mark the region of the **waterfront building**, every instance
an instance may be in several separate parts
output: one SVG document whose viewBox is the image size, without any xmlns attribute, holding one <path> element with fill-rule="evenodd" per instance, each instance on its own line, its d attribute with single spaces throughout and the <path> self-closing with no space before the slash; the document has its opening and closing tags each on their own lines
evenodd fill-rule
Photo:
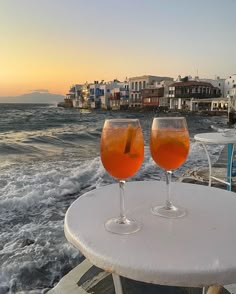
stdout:
<svg viewBox="0 0 236 294">
<path fill-rule="evenodd" d="M 118 83 L 118 87 L 116 87 L 111 90 L 111 94 L 109 100 L 109 105 L 110 109 L 115 110 L 120 110 L 120 109 L 124 110 L 128 109 L 129 105 L 129 93 L 128 82 L 123 82 L 125 83 Z"/>
<path fill-rule="evenodd" d="M 82 85 L 80 84 L 75 84 L 71 86 L 69 90 L 69 94 L 70 94 L 72 99 L 79 96 L 80 94 Z"/>
<path fill-rule="evenodd" d="M 81 89 L 80 94 L 78 98 L 79 102 L 78 105 L 79 108 L 84 108 L 86 109 L 91 108 L 91 105 L 89 97 L 89 93 L 90 83 L 87 82 L 81 86 Z"/>
<path fill-rule="evenodd" d="M 203 103 L 202 99 L 211 98 L 217 98 L 221 96 L 221 92 L 219 88 L 218 87 L 214 87 L 211 83 L 193 80 L 188 80 L 188 78 L 185 78 L 181 81 L 172 83 L 169 87 L 170 109 L 180 109 L 191 110 L 192 106 L 191 105 L 191 101 L 194 99 L 198 101 Z"/>
<path fill-rule="evenodd" d="M 173 83 L 173 79 L 171 77 L 170 80 L 155 81 L 153 84 L 147 84 L 145 89 L 141 89 L 142 107 L 149 109 L 168 108 L 169 104 L 168 103 L 168 88 L 169 84 Z"/>
<path fill-rule="evenodd" d="M 116 88 L 122 88 L 124 84 L 116 79 L 115 80 L 104 83 L 100 85 L 100 89 L 102 90 L 100 98 L 101 100 L 101 108 L 104 109 L 111 109 L 110 101 L 112 97 L 112 90 Z"/>
<path fill-rule="evenodd" d="M 236 121 L 235 112 L 236 114 L 236 74 L 231 74 L 225 81 L 225 97 L 227 97 L 228 101 L 228 113 L 234 114 L 233 115 L 233 123 L 235 123 Z"/>
<path fill-rule="evenodd" d="M 148 75 L 142 75 L 144 76 L 133 77 L 129 78 L 129 107 L 132 108 L 141 108 L 142 106 L 142 98 L 141 91 L 149 86 L 154 86 L 155 82 L 159 83 L 162 81 L 168 80 L 172 80 L 173 82 L 173 79 L 169 77 L 164 77 Z"/>
<path fill-rule="evenodd" d="M 231 75 L 227 78 L 225 80 L 225 91 L 224 96 L 227 97 L 228 95 L 233 96 L 235 95 L 236 83 L 236 74 L 233 74 Z"/>
<path fill-rule="evenodd" d="M 222 96 L 225 97 L 226 97 L 225 94 L 225 78 L 220 78 L 219 76 L 217 77 L 215 78 L 217 79 L 213 79 L 203 78 L 199 79 L 198 77 L 195 77 L 195 80 L 198 81 L 210 83 L 213 87 L 218 88 L 219 88 Z"/>
<path fill-rule="evenodd" d="M 68 93 L 64 99 L 64 102 L 60 103 L 59 102 L 59 106 L 61 106 L 67 108 L 73 108 L 73 101 L 70 95 L 70 93 Z"/>
<path fill-rule="evenodd" d="M 141 90 L 142 103 L 142 107 L 147 108 L 158 108 L 159 106 L 159 99 L 164 96 L 164 87 L 161 87 L 157 88 L 153 86 L 154 87 L 146 87 L 146 88 Z"/>
<path fill-rule="evenodd" d="M 64 99 L 64 103 L 61 103 L 60 106 L 62 106 L 66 108 L 72 108 L 77 106 L 77 100 L 80 94 L 81 89 L 81 85 L 77 84 L 73 85 L 72 85 L 69 90 L 69 93 L 67 93 Z"/>
<path fill-rule="evenodd" d="M 89 96 L 90 104 L 92 109 L 96 109 L 101 107 L 101 96 L 105 95 L 104 94 L 103 88 L 102 90 L 101 87 L 102 83 L 103 85 L 103 81 L 99 83 L 98 81 L 94 81 L 94 83 L 89 85 Z"/>
<path fill-rule="evenodd" d="M 72 98 L 72 103 L 74 108 L 79 108 L 79 104 L 81 93 L 82 85 L 80 84 L 76 84 L 72 86 L 71 87 L 69 91 L 70 95 L 71 100 Z"/>
</svg>

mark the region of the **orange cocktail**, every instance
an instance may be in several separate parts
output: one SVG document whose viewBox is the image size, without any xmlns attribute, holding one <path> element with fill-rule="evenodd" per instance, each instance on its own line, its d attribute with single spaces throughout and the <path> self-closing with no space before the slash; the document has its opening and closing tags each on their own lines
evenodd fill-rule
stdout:
<svg viewBox="0 0 236 294">
<path fill-rule="evenodd" d="M 156 164 L 160 167 L 165 170 L 167 192 L 165 204 L 161 205 L 157 205 L 153 206 L 151 210 L 154 215 L 158 215 L 163 217 L 172 218 L 177 218 L 185 216 L 187 212 L 185 208 L 178 206 L 173 205 L 171 198 L 170 188 L 172 171 L 176 169 L 182 165 L 187 158 L 190 146 L 188 129 L 186 119 L 183 117 L 158 117 L 153 119 L 151 130 L 150 141 L 150 149 L 151 155 Z"/>
<path fill-rule="evenodd" d="M 164 128 L 159 129 L 155 129 L 151 130 L 150 143 L 150 149 L 153 160 L 162 168 L 166 170 L 172 170 L 176 169 L 182 165 L 185 161 L 188 155 L 190 146 L 188 130 L 186 129 Z"/>
<path fill-rule="evenodd" d="M 101 160 L 104 167 L 109 174 L 118 180 L 120 195 L 120 212 L 119 216 L 108 219 L 105 223 L 105 229 L 110 232 L 118 234 L 130 234 L 139 231 L 141 227 L 140 223 L 134 219 L 126 217 L 124 201 L 124 194 L 125 180 L 135 174 L 142 164 L 144 157 L 144 141 L 140 124 L 139 119 L 106 119 L 102 131 L 100 145 L 100 150 Z"/>
<path fill-rule="evenodd" d="M 101 138 L 100 147 L 101 160 L 104 166 L 108 173 L 117 179 L 122 180 L 126 179 L 132 176 L 137 172 L 141 165 L 143 161 L 144 157 L 144 142 L 141 127 L 139 126 L 133 126 L 129 125 L 125 127 L 121 124 L 120 126 L 114 126 L 108 125 L 106 128 L 106 125 L 104 126 Z"/>
</svg>

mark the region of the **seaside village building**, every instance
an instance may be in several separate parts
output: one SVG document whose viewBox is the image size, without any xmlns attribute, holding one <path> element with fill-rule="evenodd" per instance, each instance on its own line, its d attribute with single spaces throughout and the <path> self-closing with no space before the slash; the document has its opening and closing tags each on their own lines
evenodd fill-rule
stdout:
<svg viewBox="0 0 236 294">
<path fill-rule="evenodd" d="M 224 85 L 225 87 L 224 79 L 217 78 L 216 80 L 204 79 L 200 79 L 196 76 L 193 80 L 192 77 L 184 77 L 183 79 L 179 76 L 176 82 L 172 83 L 169 87 L 169 95 L 170 101 L 169 108 L 172 109 L 181 110 L 179 109 L 186 110 L 194 111 L 203 110 L 220 110 L 218 109 L 227 110 L 227 99 L 223 98 L 222 95 L 224 92 Z"/>
<path fill-rule="evenodd" d="M 234 74 L 230 76 L 225 80 L 225 89 L 224 96 L 227 97 L 229 105 L 229 112 L 231 108 L 231 111 L 236 112 L 236 74 Z"/>
<path fill-rule="evenodd" d="M 118 110 L 124 108 L 122 109 L 127 109 L 128 107 L 129 93 L 128 84 L 125 80 L 125 82 L 121 82 L 115 79 L 114 81 L 111 81 L 101 86 L 103 90 L 103 95 L 99 98 L 101 98 L 101 108 L 104 109 Z"/>
<path fill-rule="evenodd" d="M 169 109 L 169 99 L 168 95 L 169 89 L 169 85 L 173 83 L 173 79 L 169 78 L 168 80 L 163 80 L 159 82 L 156 81 L 152 84 L 147 84 L 146 88 L 141 90 L 142 103 L 142 107 L 146 108 L 147 109 L 153 109 L 155 110 L 160 109 L 165 110 Z"/>
<path fill-rule="evenodd" d="M 66 103 L 66 99 L 71 101 L 71 103 L 72 107 L 77 108 L 86 108 L 90 107 L 89 98 L 89 85 L 86 81 L 86 83 L 82 85 L 80 84 L 76 84 L 72 86 L 71 87 L 68 94 L 67 93 L 65 101 Z M 67 105 L 64 106 L 67 107 Z"/>
<path fill-rule="evenodd" d="M 145 76 L 133 77 L 129 78 L 129 107 L 132 108 L 139 108 L 143 107 L 143 102 L 145 107 L 146 106 L 155 106 L 155 107 L 159 105 L 159 98 L 164 95 L 163 89 L 159 89 L 163 87 L 160 83 L 163 81 L 173 81 L 173 78 L 148 75 L 143 75 Z M 142 94 L 146 95 L 144 96 L 146 97 L 142 97 Z M 141 91 L 145 89 L 148 91 Z"/>
<path fill-rule="evenodd" d="M 94 83 L 86 83 L 82 85 L 77 84 L 72 86 L 69 91 L 69 94 L 66 95 L 65 102 L 65 107 L 83 108 L 92 109 L 100 109 L 98 108 L 115 110 L 120 109 L 127 109 L 129 105 L 129 94 L 128 83 L 127 81 L 123 82 L 116 80 L 108 82 L 104 82 L 103 80 L 100 82 L 95 80 Z"/>
<path fill-rule="evenodd" d="M 129 89 L 128 82 L 123 82 L 125 83 L 119 83 L 116 87 L 111 90 L 111 93 L 109 101 L 109 108 L 113 110 L 124 110 L 128 109 L 129 105 Z"/>
<path fill-rule="evenodd" d="M 85 108 L 115 110 L 134 108 L 140 108 L 158 110 L 180 110 L 193 111 L 206 110 L 210 111 L 217 110 L 225 110 L 233 109 L 236 113 L 236 74 L 232 74 L 226 79 L 219 78 L 213 79 L 201 79 L 198 77 L 192 78 L 190 75 L 183 78 L 180 76 L 175 80 L 170 77 L 166 77 L 147 75 L 132 77 L 123 82 L 118 81 L 117 79 L 108 82 L 100 81 L 94 81 L 93 83 L 77 84 L 73 85 L 70 89 L 64 100 L 64 107 Z"/>
</svg>

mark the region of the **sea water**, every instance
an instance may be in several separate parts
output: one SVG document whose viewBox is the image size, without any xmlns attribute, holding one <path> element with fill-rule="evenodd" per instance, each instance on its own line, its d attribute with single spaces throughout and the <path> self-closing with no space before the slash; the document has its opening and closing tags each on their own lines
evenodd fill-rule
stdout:
<svg viewBox="0 0 236 294">
<path fill-rule="evenodd" d="M 7 293 L 43 293 L 54 286 L 69 271 L 81 262 L 82 255 L 65 239 L 63 228 L 65 213 L 72 202 L 82 194 L 88 191 L 114 182 L 113 178 L 108 175 L 102 166 L 99 155 L 99 144 L 103 123 L 106 118 L 139 118 L 143 130 L 145 142 L 145 158 L 142 166 L 138 172 L 131 180 L 164 180 L 164 173 L 151 159 L 149 149 L 149 135 L 153 117 L 167 114 L 158 114 L 151 112 L 125 112 L 93 111 L 89 113 L 81 113 L 77 110 L 60 108 L 52 105 L 34 104 L 0 104 L 0 294 Z M 178 180 L 187 170 L 207 166 L 207 159 L 202 147 L 193 140 L 194 134 L 202 132 L 211 132 L 211 125 L 225 128 L 228 118 L 223 116 L 215 117 L 186 114 L 191 140 L 191 146 L 188 158 L 184 165 L 174 172 L 173 181 Z M 222 146 L 211 145 L 209 150 L 213 161 L 217 159 Z"/>
</svg>

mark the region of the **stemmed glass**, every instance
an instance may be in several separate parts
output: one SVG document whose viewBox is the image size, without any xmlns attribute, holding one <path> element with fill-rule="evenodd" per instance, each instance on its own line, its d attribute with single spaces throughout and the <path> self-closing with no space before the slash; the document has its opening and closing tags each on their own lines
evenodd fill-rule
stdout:
<svg viewBox="0 0 236 294">
<path fill-rule="evenodd" d="M 167 192 L 167 196 L 165 204 L 160 206 L 154 206 L 151 210 L 153 214 L 169 218 L 176 218 L 184 216 L 186 213 L 186 209 L 173 205 L 171 198 L 170 188 L 172 171 L 180 167 L 185 161 L 188 155 L 190 146 L 188 129 L 185 117 L 159 117 L 153 119 L 151 130 L 150 141 L 150 147 L 151 155 L 156 164 L 165 170 L 166 176 Z"/>
<path fill-rule="evenodd" d="M 140 229 L 140 224 L 135 220 L 127 218 L 125 214 L 124 197 L 125 180 L 135 174 L 142 164 L 144 157 L 144 140 L 140 124 L 138 119 L 106 119 L 103 127 L 100 144 L 100 152 L 102 164 L 108 173 L 119 181 L 120 199 L 120 216 L 108 220 L 105 224 L 105 229 L 113 233 L 122 234 L 128 234 L 136 232 Z"/>
</svg>

